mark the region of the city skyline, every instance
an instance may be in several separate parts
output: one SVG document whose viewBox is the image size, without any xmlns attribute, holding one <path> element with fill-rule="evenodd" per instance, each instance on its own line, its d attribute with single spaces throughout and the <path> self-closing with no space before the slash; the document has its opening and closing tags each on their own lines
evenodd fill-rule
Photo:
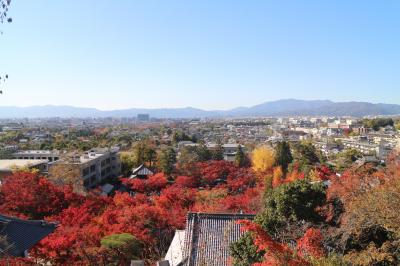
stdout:
<svg viewBox="0 0 400 266">
<path fill-rule="evenodd" d="M 96 1 L 96 6 L 88 2 L 68 1 L 47 2 L 43 1 L 27 2 L 16 1 L 11 7 L 10 14 L 13 18 L 13 23 L 1 26 L 4 34 L 0 36 L 0 42 L 2 62 L 0 72 L 9 74 L 9 79 L 1 88 L 5 91 L 1 98 L 0 106 L 67 105 L 107 110 L 131 108 L 152 108 L 193 107 L 208 110 L 220 109 L 224 110 L 240 106 L 252 106 L 263 102 L 291 98 L 310 100 L 325 99 L 336 101 L 364 101 L 376 103 L 400 103 L 399 83 L 400 55 L 397 48 L 400 44 L 400 20 L 397 15 L 400 7 L 399 2 L 389 1 L 383 5 L 367 1 L 324 3 L 319 1 L 291 2 L 284 6 L 274 2 L 255 1 L 251 3 L 222 1 L 218 2 L 187 3 L 183 1 L 170 1 L 166 3 L 159 1 L 110 3 L 106 1 Z"/>
</svg>

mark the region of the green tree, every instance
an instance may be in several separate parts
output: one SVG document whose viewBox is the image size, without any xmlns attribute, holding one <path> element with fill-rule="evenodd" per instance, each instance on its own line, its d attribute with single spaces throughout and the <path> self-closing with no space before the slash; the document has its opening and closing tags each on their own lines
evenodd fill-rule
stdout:
<svg viewBox="0 0 400 266">
<path fill-rule="evenodd" d="M 232 243 L 230 246 L 230 255 L 234 258 L 233 263 L 234 266 L 246 266 L 255 264 L 262 261 L 265 252 L 258 252 L 258 248 L 253 244 L 253 238 L 250 233 L 246 232 L 237 242 Z"/>
<path fill-rule="evenodd" d="M 264 198 L 264 209 L 256 218 L 256 222 L 263 226 L 264 229 L 271 235 L 276 235 L 281 230 L 285 224 L 293 222 L 303 221 L 315 222 L 321 219 L 320 215 L 315 210 L 316 208 L 326 203 L 326 194 L 325 189 L 322 183 L 311 183 L 307 180 L 301 179 L 293 182 L 281 185 L 267 193 Z"/>
<path fill-rule="evenodd" d="M 210 160 L 212 157 L 212 155 L 210 151 L 204 143 L 202 143 L 196 148 L 196 152 L 198 155 L 199 160 L 203 162 L 206 161 Z"/>
<path fill-rule="evenodd" d="M 0 151 L 0 159 L 8 159 L 12 158 L 12 156 L 13 152 L 8 150 L 4 150 Z"/>
<path fill-rule="evenodd" d="M 236 166 L 241 167 L 245 166 L 247 164 L 247 160 L 246 155 L 245 155 L 241 146 L 242 145 L 239 145 L 235 156 L 235 162 Z"/>
<path fill-rule="evenodd" d="M 319 159 L 318 153 L 314 145 L 309 141 L 304 141 L 295 145 L 294 146 L 294 156 L 295 161 L 299 162 L 299 164 L 300 168 L 303 172 L 308 173 L 312 166 L 316 164 L 321 162 L 320 157 Z"/>
<path fill-rule="evenodd" d="M 142 142 L 140 142 L 136 144 L 133 149 L 134 159 L 134 165 L 135 167 L 145 163 L 146 159 L 146 147 L 144 143 Z"/>
<path fill-rule="evenodd" d="M 172 137 L 172 141 L 175 143 L 177 143 L 181 141 L 188 141 L 197 142 L 197 139 L 195 137 L 187 135 L 187 134 L 181 131 L 177 131 L 176 133 L 175 131 Z"/>
<path fill-rule="evenodd" d="M 142 252 L 143 246 L 141 242 L 136 238 L 132 235 L 128 233 L 122 233 L 120 234 L 115 234 L 107 236 L 101 239 L 101 246 L 106 249 L 110 251 L 112 255 L 110 264 L 115 265 L 127 265 L 130 261 L 130 260 L 139 258 L 139 257 Z"/>
<path fill-rule="evenodd" d="M 394 122 L 392 118 L 377 118 L 373 119 L 364 119 L 362 122 L 365 127 L 371 128 L 375 131 L 378 131 L 380 128 L 388 126 L 394 126 Z"/>
<path fill-rule="evenodd" d="M 142 164 L 148 163 L 150 167 L 153 165 L 156 159 L 156 152 L 149 144 L 144 141 L 140 141 L 135 145 L 133 149 L 134 161 L 134 166 L 136 167 L 141 165 Z"/>
<path fill-rule="evenodd" d="M 145 160 L 149 165 L 150 167 L 153 166 L 154 163 L 157 157 L 157 154 L 155 150 L 151 148 L 147 147 L 146 146 L 145 153 Z"/>
<path fill-rule="evenodd" d="M 395 125 L 396 130 L 400 131 L 400 121 L 397 121 Z"/>
<path fill-rule="evenodd" d="M 279 142 L 275 148 L 275 153 L 274 151 L 275 159 L 275 163 L 280 166 L 282 167 L 282 169 L 284 172 L 285 173 L 287 172 L 288 166 L 293 160 L 293 158 L 289 144 L 285 141 L 281 142 Z"/>
<path fill-rule="evenodd" d="M 220 143 L 218 143 L 215 149 L 215 150 L 212 151 L 212 159 L 215 160 L 223 160 L 224 158 L 224 149 L 222 144 Z"/>
<path fill-rule="evenodd" d="M 180 155 L 178 161 L 179 165 L 183 166 L 191 164 L 200 161 L 199 155 L 197 152 L 197 147 L 195 146 L 186 146 L 180 150 Z"/>
<path fill-rule="evenodd" d="M 161 171 L 168 175 L 169 175 L 173 172 L 175 163 L 176 163 L 176 153 L 174 149 L 170 147 L 167 148 L 162 150 L 159 156 L 158 161 L 158 166 Z"/>
<path fill-rule="evenodd" d="M 121 166 L 121 171 L 123 176 L 129 176 L 131 170 L 136 166 L 136 162 L 134 154 L 131 152 L 121 152 L 120 158 Z"/>
<path fill-rule="evenodd" d="M 348 168 L 356 161 L 363 156 L 361 152 L 355 149 L 347 149 L 337 154 L 336 159 L 336 170 L 339 171 L 343 171 Z"/>
<path fill-rule="evenodd" d="M 298 232 L 301 232 L 300 226 L 305 222 L 320 222 L 322 219 L 316 210 L 317 207 L 323 206 L 326 202 L 326 194 L 325 189 L 322 183 L 311 183 L 307 180 L 302 179 L 289 183 L 283 184 L 273 189 L 269 186 L 264 195 L 263 204 L 263 210 L 255 217 L 255 222 L 262 226 L 264 230 L 278 242 L 287 242 L 295 240 L 299 237 Z M 258 260 L 262 258 L 263 254 L 259 253 L 255 247 L 250 235 L 244 234 L 239 241 L 231 245 L 230 249 L 234 264 L 238 266 L 254 264 Z"/>
</svg>

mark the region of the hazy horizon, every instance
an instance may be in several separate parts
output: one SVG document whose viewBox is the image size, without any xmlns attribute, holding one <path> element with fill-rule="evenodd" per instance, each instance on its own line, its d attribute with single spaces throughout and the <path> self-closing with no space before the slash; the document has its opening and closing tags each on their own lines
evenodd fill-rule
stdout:
<svg viewBox="0 0 400 266">
<path fill-rule="evenodd" d="M 0 72 L 9 74 L 9 80 L 1 87 L 5 92 L 0 98 L 0 106 L 67 105 L 108 110 L 134 108 L 160 108 L 193 107 L 208 110 L 226 110 L 241 106 L 251 106 L 268 101 L 291 98 L 308 100 L 329 99 L 333 101 L 359 101 L 396 104 L 400 103 L 400 74 L 400 54 L 398 50 L 400 43 L 400 2 L 387 0 L 386 4 L 362 1 L 336 1 L 331 3 L 318 1 L 290 1 L 286 3 L 257 1 L 252 2 L 208 1 L 193 3 L 178 1 L 111 2 L 103 0 L 94 2 L 70 1 L 13 1 L 9 14 L 13 17 L 13 23 L 1 26 L 4 33 L 0 38 L 2 62 Z"/>
<path fill-rule="evenodd" d="M 59 107 L 66 107 L 81 108 L 96 109 L 100 111 L 114 111 L 132 109 L 146 109 L 150 110 L 161 109 L 175 109 L 192 108 L 207 111 L 227 111 L 238 108 L 250 108 L 257 105 L 274 102 L 284 101 L 288 100 L 309 101 L 330 101 L 335 103 L 342 102 L 362 102 L 376 104 L 389 104 L 400 105 L 400 103 L 373 102 L 365 101 L 355 101 L 351 100 L 347 101 L 335 101 L 328 99 L 304 99 L 287 98 L 283 99 L 280 99 L 268 101 L 262 101 L 255 104 L 251 105 L 234 106 L 230 108 L 218 108 L 210 109 L 187 105 L 188 106 L 184 106 L 164 107 L 166 106 L 147 107 L 133 106 L 125 108 L 117 108 L 103 109 L 91 106 L 80 106 L 71 104 L 49 104 L 27 105 L 24 106 L 20 105 L 0 105 L 0 107 L 15 107 L 19 108 L 42 107 L 50 106 Z"/>
</svg>

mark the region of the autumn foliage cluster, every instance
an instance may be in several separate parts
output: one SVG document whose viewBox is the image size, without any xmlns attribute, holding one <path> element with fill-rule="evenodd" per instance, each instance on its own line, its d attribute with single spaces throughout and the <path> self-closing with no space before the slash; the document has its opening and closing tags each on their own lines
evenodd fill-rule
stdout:
<svg viewBox="0 0 400 266">
<path fill-rule="evenodd" d="M 127 190 L 108 197 L 102 196 L 95 191 L 86 195 L 76 194 L 70 186 L 55 185 L 45 178 L 33 173 L 17 173 L 3 179 L 0 189 L 0 213 L 28 219 L 41 219 L 57 222 L 58 226 L 55 232 L 40 242 L 31 252 L 27 263 L 47 262 L 53 265 L 122 265 L 134 257 L 153 262 L 163 258 L 176 229 L 184 229 L 187 211 L 236 213 L 240 212 L 256 214 L 254 222 L 243 222 L 242 226 L 245 233 L 242 238 L 231 246 L 232 265 L 395 265 L 399 263 L 400 238 L 399 213 L 397 209 L 400 204 L 400 161 L 398 155 L 392 155 L 384 168 L 372 165 L 354 166 L 338 175 L 330 168 L 316 160 L 310 147 L 298 149 L 308 153 L 307 160 L 299 161 L 295 156 L 276 153 L 291 151 L 283 144 L 278 151 L 264 147 L 253 155 L 253 167 L 241 166 L 225 161 L 212 161 L 197 162 L 174 169 L 172 176 L 158 173 L 146 179 L 134 179 L 122 178 L 121 182 Z M 12 259 L 3 257 L 0 264 Z M 133 254 L 128 247 L 136 247 Z"/>
<path fill-rule="evenodd" d="M 90 193 L 84 196 L 75 194 L 70 186 L 56 186 L 44 177 L 29 173 L 17 173 L 4 179 L 0 191 L 0 213 L 28 219 L 41 219 L 57 222 L 59 225 L 55 232 L 43 240 L 31 252 L 31 261 L 44 260 L 56 265 L 70 265 L 71 261 L 75 265 L 107 265 L 113 257 L 110 250 L 101 245 L 101 240 L 105 237 L 116 234 L 127 233 L 138 239 L 143 246 L 139 258 L 151 261 L 155 261 L 164 256 L 176 229 L 181 229 L 185 227 L 186 215 L 188 211 L 221 212 L 239 212 L 256 213 L 259 209 L 263 187 L 257 185 L 255 177 L 250 168 L 240 168 L 231 163 L 223 161 L 210 161 L 192 165 L 195 174 L 191 176 L 179 175 L 172 179 L 161 173 L 156 174 L 146 179 L 121 179 L 130 192 L 118 193 L 110 197 L 101 196 L 97 193 Z"/>
<path fill-rule="evenodd" d="M 231 252 L 236 266 L 247 265 L 383 265 L 398 265 L 400 261 L 400 229 L 398 222 L 400 217 L 397 209 L 400 203 L 400 160 L 398 154 L 392 154 L 387 160 L 387 166 L 383 167 L 371 164 L 355 165 L 347 169 L 341 174 L 336 174 L 326 166 L 319 164 L 308 165 L 308 173 L 299 170 L 298 162 L 292 162 L 288 173 L 284 173 L 280 165 L 270 167 L 268 171 L 263 172 L 267 175 L 266 182 L 266 188 L 263 199 L 263 205 L 254 222 L 243 221 L 243 230 L 247 232 L 241 240 L 231 246 Z"/>
</svg>

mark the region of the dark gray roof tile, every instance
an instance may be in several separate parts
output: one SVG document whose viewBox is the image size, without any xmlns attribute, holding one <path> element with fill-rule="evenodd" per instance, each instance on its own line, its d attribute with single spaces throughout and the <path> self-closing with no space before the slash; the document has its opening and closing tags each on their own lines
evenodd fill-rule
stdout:
<svg viewBox="0 0 400 266">
<path fill-rule="evenodd" d="M 0 214 L 0 236 L 6 236 L 7 244 L 11 246 L 11 247 L 7 252 L 8 255 L 15 256 L 24 256 L 24 252 L 30 249 L 37 243 L 55 230 L 58 224 L 37 220 L 26 220 L 20 219 L 13 217 L 5 216 Z"/>
<path fill-rule="evenodd" d="M 187 266 L 201 266 L 205 265 L 216 266 L 220 266 L 229 265 L 230 258 L 229 249 L 231 243 L 236 242 L 242 236 L 243 232 L 240 231 L 241 225 L 237 223 L 240 220 L 253 220 L 255 215 L 243 214 L 220 214 L 198 213 L 189 213 L 187 218 L 185 242 L 183 254 Z"/>
</svg>

